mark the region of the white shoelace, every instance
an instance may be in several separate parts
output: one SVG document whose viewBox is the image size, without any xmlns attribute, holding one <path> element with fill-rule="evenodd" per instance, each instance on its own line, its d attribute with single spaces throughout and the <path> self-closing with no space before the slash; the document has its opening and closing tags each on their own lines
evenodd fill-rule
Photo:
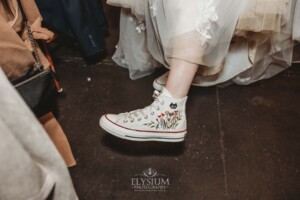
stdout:
<svg viewBox="0 0 300 200">
<path fill-rule="evenodd" d="M 164 105 L 164 101 L 159 99 L 160 92 L 159 92 L 155 90 L 153 95 L 152 97 L 154 98 L 154 102 L 148 106 L 142 109 L 140 109 L 129 112 L 122 114 L 124 115 L 123 122 L 126 123 L 129 121 L 132 122 L 134 122 L 135 118 L 139 121 L 141 121 L 142 120 L 141 116 L 145 119 L 149 118 L 148 117 L 148 115 L 144 112 L 149 109 L 151 115 L 154 115 L 154 109 L 156 110 L 160 110 L 160 105 Z"/>
</svg>

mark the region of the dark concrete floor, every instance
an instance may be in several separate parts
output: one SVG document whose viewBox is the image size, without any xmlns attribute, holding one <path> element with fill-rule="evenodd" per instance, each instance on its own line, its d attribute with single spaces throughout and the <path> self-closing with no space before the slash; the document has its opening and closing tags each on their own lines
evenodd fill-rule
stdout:
<svg viewBox="0 0 300 200">
<path fill-rule="evenodd" d="M 77 161 L 77 166 L 70 169 L 74 184 L 80 199 L 96 200 L 101 199 L 108 200 L 139 199 L 210 200 L 235 199 L 292 200 L 300 198 L 300 66 L 295 66 L 275 77 L 249 86 L 241 86 L 233 85 L 223 88 L 212 87 L 206 88 L 191 88 L 187 107 L 188 129 L 188 135 L 186 141 L 180 144 L 154 143 L 139 143 L 126 141 L 112 137 L 100 128 L 98 122 L 101 115 L 106 112 L 117 113 L 143 107 L 152 101 L 152 81 L 166 70 L 160 69 L 153 75 L 135 81 L 129 80 L 128 71 L 115 65 L 109 58 L 117 41 L 118 32 L 117 15 L 110 22 L 110 34 L 107 40 L 108 56 L 98 64 L 92 65 L 87 65 L 74 46 L 54 47 L 52 52 L 56 62 L 58 72 L 65 92 L 59 99 L 59 119 L 68 137 Z M 169 178 L 171 186 L 164 192 L 141 192 L 133 191 L 131 184 L 131 178 L 150 167 Z M 116 8 L 106 7 L 109 16 L 118 12 Z"/>
</svg>

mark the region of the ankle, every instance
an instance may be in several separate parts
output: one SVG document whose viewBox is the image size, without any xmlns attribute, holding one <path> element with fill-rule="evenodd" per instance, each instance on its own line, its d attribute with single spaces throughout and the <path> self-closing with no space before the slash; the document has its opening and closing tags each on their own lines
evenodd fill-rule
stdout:
<svg viewBox="0 0 300 200">
<path fill-rule="evenodd" d="M 170 90 L 166 87 L 163 87 L 162 92 L 163 93 L 165 93 L 170 97 L 174 99 L 178 99 L 176 100 L 182 99 L 187 97 L 187 94 L 178 92 L 176 91 Z"/>
</svg>

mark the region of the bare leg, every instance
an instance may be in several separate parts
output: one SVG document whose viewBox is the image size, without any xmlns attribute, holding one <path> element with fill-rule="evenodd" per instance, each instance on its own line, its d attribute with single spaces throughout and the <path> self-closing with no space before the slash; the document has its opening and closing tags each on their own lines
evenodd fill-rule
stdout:
<svg viewBox="0 0 300 200">
<path fill-rule="evenodd" d="M 39 119 L 45 130 L 48 134 L 50 138 L 60 153 L 66 164 L 69 167 L 76 165 L 76 162 L 67 138 L 65 134 L 60 125 L 52 113 L 48 113 L 40 118 Z"/>
<path fill-rule="evenodd" d="M 150 141 L 173 142 L 179 142 L 183 141 L 187 132 L 186 114 L 185 107 L 186 107 L 187 95 L 198 68 L 198 64 L 194 64 L 185 61 L 172 59 L 171 64 L 171 68 L 165 89 L 159 94 L 155 91 L 154 96 L 155 100 L 152 104 L 144 108 L 125 113 L 117 114 L 107 114 L 102 116 L 100 120 L 100 126 L 105 130 L 115 136 L 124 139 L 136 141 Z"/>
<path fill-rule="evenodd" d="M 198 66 L 199 65 L 188 62 L 181 60 L 173 59 L 170 64 L 171 64 L 171 68 L 170 71 L 166 85 L 166 89 L 171 93 L 174 98 L 181 98 L 187 96 L 189 90 L 193 80 L 198 68 Z"/>
</svg>

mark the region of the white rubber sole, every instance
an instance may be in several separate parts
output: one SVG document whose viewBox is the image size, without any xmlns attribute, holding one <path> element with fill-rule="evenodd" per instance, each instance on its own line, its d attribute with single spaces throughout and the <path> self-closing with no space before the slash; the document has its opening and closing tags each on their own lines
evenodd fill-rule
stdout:
<svg viewBox="0 0 300 200">
<path fill-rule="evenodd" d="M 146 132 L 135 130 L 127 129 L 116 125 L 107 119 L 106 115 L 103 115 L 101 118 L 99 123 L 102 128 L 109 133 L 119 138 L 134 141 L 149 141 L 170 142 L 180 142 L 184 141 L 185 136 L 187 132 L 183 131 L 179 133 L 162 133 Z"/>
</svg>

